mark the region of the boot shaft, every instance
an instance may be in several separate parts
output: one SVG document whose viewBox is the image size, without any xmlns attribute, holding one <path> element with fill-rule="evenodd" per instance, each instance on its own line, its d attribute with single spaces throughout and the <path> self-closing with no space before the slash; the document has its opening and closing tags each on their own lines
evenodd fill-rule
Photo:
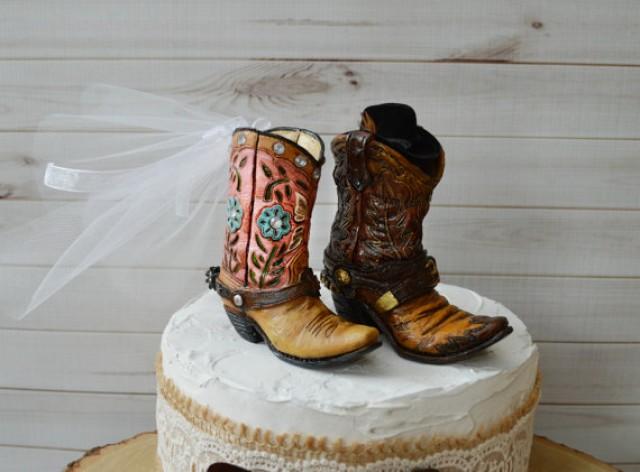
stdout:
<svg viewBox="0 0 640 472">
<path fill-rule="evenodd" d="M 415 114 L 409 106 L 398 104 L 385 104 L 366 108 L 359 130 L 339 135 L 331 142 L 336 161 L 334 176 L 338 190 L 338 210 L 332 229 L 330 242 L 325 252 L 322 281 L 332 292 L 338 312 L 352 321 L 375 324 L 381 330 L 397 353 L 403 357 L 420 362 L 442 364 L 462 360 L 502 339 L 513 331 L 505 317 L 475 316 L 449 304 L 448 300 L 437 292 L 439 276 L 435 259 L 427 254 L 422 245 L 422 222 L 428 211 L 432 193 L 444 172 L 444 153 L 437 139 L 416 124 Z"/>
<path fill-rule="evenodd" d="M 307 242 L 309 237 L 311 213 L 315 201 L 321 166 L 324 162 L 322 141 L 316 134 L 305 130 L 286 128 L 276 128 L 264 132 L 251 129 L 239 129 L 234 132 L 230 154 L 228 198 L 226 204 L 227 216 L 222 267 L 226 279 L 234 281 L 238 286 L 260 289 L 281 289 L 298 283 L 308 265 L 308 255 Z"/>
<path fill-rule="evenodd" d="M 331 230 L 331 240 L 326 252 L 328 258 L 365 269 L 374 269 L 380 265 L 419 257 L 425 253 L 422 244 L 422 222 L 428 211 L 432 193 L 442 176 L 444 168 L 444 152 L 435 138 L 415 124 L 415 116 L 409 107 L 398 110 L 399 105 L 370 107 L 363 113 L 361 130 L 338 135 L 331 143 L 336 162 L 333 176 L 338 189 L 338 210 Z M 408 129 L 402 127 L 403 117 Z"/>
</svg>

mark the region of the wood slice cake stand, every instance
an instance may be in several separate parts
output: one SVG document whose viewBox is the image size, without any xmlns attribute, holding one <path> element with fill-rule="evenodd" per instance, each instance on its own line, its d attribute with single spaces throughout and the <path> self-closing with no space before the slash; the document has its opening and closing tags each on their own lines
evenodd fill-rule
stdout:
<svg viewBox="0 0 640 472">
<path fill-rule="evenodd" d="M 90 450 L 84 457 L 72 463 L 67 467 L 66 472 L 114 472 L 118 471 L 137 472 L 163 472 L 156 456 L 156 433 L 143 433 L 122 442 Z M 531 459 L 530 472 L 548 472 L 552 471 L 573 472 L 614 472 L 618 470 L 586 454 L 569 448 L 537 435 L 534 441 Z M 229 471 L 233 469 L 219 467 L 220 472 Z"/>
</svg>

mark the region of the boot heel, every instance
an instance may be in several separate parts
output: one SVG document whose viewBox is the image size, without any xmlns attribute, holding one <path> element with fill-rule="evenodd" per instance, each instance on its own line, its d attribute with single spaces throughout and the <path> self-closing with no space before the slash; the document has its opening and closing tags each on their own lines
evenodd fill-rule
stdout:
<svg viewBox="0 0 640 472">
<path fill-rule="evenodd" d="M 249 342 L 254 343 L 258 343 L 263 342 L 263 339 L 259 332 L 256 329 L 250 322 L 247 316 L 235 314 L 230 311 L 226 310 L 226 312 L 231 323 L 239 335 L 244 339 Z"/>
<path fill-rule="evenodd" d="M 342 295 L 336 293 L 332 293 L 335 309 L 338 315 L 353 323 L 377 327 L 367 312 L 364 304 L 356 300 L 347 298 Z"/>
</svg>

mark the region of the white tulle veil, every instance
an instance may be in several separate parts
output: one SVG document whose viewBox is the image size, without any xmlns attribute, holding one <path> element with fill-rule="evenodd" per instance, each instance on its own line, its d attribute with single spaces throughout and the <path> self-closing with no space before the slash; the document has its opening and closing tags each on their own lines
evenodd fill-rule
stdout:
<svg viewBox="0 0 640 472">
<path fill-rule="evenodd" d="M 223 206 L 219 204 L 227 188 L 227 161 L 231 134 L 236 127 L 267 127 L 268 123 L 227 116 L 210 111 L 200 110 L 174 99 L 107 85 L 93 85 L 82 96 L 83 110 L 76 114 L 60 114 L 46 117 L 35 136 L 33 158 L 47 164 L 45 174 L 38 176 L 45 203 L 39 204 L 39 214 L 31 216 L 23 225 L 0 232 L 0 267 L 7 279 L 12 279 L 12 271 L 32 265 L 45 269 L 42 277 L 21 282 L 29 285 L 13 293 L 8 315 L 22 317 L 38 309 L 45 309 L 47 300 L 65 295 L 65 287 L 93 266 L 148 267 L 201 263 L 202 269 L 219 262 L 213 258 L 221 249 L 212 246 L 224 223 Z M 204 282 L 197 286 L 175 286 L 171 288 L 185 300 L 205 290 Z M 138 293 L 141 299 L 152 294 Z"/>
</svg>

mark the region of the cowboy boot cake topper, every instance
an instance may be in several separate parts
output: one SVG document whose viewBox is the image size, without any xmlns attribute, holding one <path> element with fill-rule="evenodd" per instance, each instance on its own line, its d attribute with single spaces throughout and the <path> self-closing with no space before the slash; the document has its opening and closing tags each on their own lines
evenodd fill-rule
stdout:
<svg viewBox="0 0 640 472">
<path fill-rule="evenodd" d="M 420 362 L 441 364 L 459 361 L 499 341 L 513 331 L 506 318 L 471 315 L 450 303 L 434 289 L 440 280 L 435 260 L 422 247 L 422 225 L 429 208 L 431 196 L 444 171 L 444 151 L 435 137 L 418 125 L 413 108 L 403 104 L 388 103 L 365 108 L 359 130 L 337 135 L 331 144 L 336 161 L 334 176 L 338 192 L 338 210 L 332 227 L 330 243 L 325 251 L 323 281 L 332 291 L 337 313 L 351 321 L 378 327 L 399 355 Z"/>
<path fill-rule="evenodd" d="M 306 367 L 319 367 L 339 364 L 355 359 L 379 346 L 377 329 L 345 321 L 330 311 L 320 300 L 319 283 L 308 265 L 308 245 L 311 215 L 324 159 L 324 147 L 319 135 L 306 130 L 291 128 L 276 128 L 266 131 L 245 128 L 234 131 L 231 146 L 224 253 L 221 267 L 211 268 L 208 274 L 208 285 L 221 296 L 225 310 L 232 324 L 244 339 L 255 343 L 264 341 L 280 359 Z"/>
<path fill-rule="evenodd" d="M 220 267 L 211 269 L 208 282 L 222 298 L 208 296 L 175 314 L 162 336 L 162 357 L 158 367 L 158 454 L 165 470 L 217 470 L 224 462 L 250 471 L 387 472 L 454 470 L 469 472 L 494 469 L 526 472 L 533 434 L 533 413 L 538 397 L 537 352 L 518 317 L 499 304 L 460 287 L 442 286 L 443 297 L 435 289 L 439 278 L 434 260 L 422 249 L 422 221 L 428 211 L 430 194 L 442 175 L 443 155 L 437 140 L 416 125 L 413 110 L 400 104 L 367 108 L 363 129 L 340 135 L 334 140 L 335 176 L 341 200 L 325 262 L 324 279 L 332 287 L 337 314 L 329 310 L 319 299 L 319 285 L 308 265 L 309 226 L 323 159 L 322 143 L 318 135 L 302 129 L 278 128 L 262 131 L 241 127 L 232 134 L 224 254 Z M 404 360 L 389 349 L 367 354 L 378 346 L 379 330 L 402 357 L 437 364 L 461 360 L 512 332 L 504 313 L 518 333 L 482 360 L 483 370 L 475 363 L 459 363 L 455 369 Z M 276 360 L 260 346 L 242 348 L 226 319 L 223 309 L 242 338 L 252 342 L 264 341 L 277 357 L 301 367 L 333 366 L 356 359 L 357 364 L 322 371 L 296 368 Z M 486 316 L 474 316 L 454 306 L 473 306 L 476 300 Z"/>
</svg>

